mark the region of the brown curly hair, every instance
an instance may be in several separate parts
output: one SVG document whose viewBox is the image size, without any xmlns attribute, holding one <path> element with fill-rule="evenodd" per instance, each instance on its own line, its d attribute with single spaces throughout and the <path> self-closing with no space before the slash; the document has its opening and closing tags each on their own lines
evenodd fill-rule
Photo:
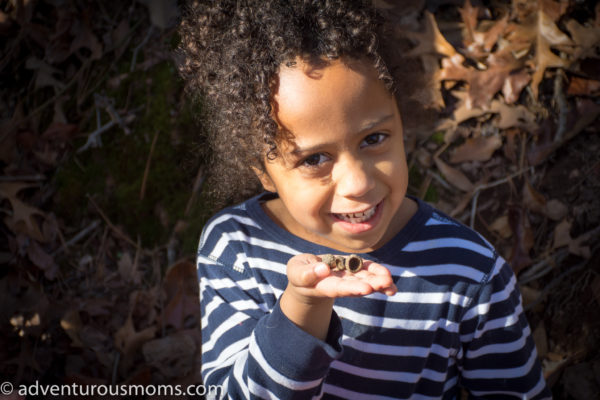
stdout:
<svg viewBox="0 0 600 400">
<path fill-rule="evenodd" d="M 178 66 L 189 92 L 209 107 L 209 142 L 212 147 L 212 172 L 209 186 L 221 204 L 240 201 L 258 192 L 261 186 L 251 166 L 264 171 L 263 158 L 277 158 L 277 140 L 283 137 L 272 117 L 271 99 L 273 85 L 280 66 L 284 63 L 289 64 L 299 56 L 307 60 L 333 60 L 342 57 L 368 60 L 377 70 L 380 78 L 389 90 L 393 91 L 393 80 L 380 53 L 378 35 L 383 26 L 381 18 L 366 0 L 217 0 L 213 1 L 197 1 L 188 6 L 179 29 L 181 40 L 178 51 Z"/>
</svg>

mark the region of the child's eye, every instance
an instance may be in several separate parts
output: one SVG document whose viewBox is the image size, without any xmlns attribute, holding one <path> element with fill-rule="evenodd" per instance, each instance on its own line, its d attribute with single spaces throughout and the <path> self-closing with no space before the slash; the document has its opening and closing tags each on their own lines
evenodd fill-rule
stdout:
<svg viewBox="0 0 600 400">
<path fill-rule="evenodd" d="M 303 159 L 300 164 L 302 166 L 312 167 L 316 167 L 327 161 L 329 159 L 325 154 L 321 153 L 317 153 L 309 156 Z"/>
<path fill-rule="evenodd" d="M 361 148 L 378 144 L 384 141 L 388 136 L 387 134 L 381 133 L 374 133 L 369 135 L 363 140 L 361 144 Z"/>
</svg>

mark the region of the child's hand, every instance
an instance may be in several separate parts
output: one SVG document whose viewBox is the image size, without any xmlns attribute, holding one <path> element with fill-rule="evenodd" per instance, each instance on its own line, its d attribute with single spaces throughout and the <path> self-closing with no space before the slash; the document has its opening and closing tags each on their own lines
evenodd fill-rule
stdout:
<svg viewBox="0 0 600 400">
<path fill-rule="evenodd" d="M 363 296 L 375 292 L 379 292 L 389 295 L 395 294 L 397 290 L 388 269 L 379 264 L 365 259 L 363 269 L 355 273 L 345 271 L 331 271 L 329 266 L 321 261 L 321 257 L 310 254 L 301 254 L 291 258 L 287 265 L 287 274 L 289 283 L 296 293 L 307 298 L 321 297 L 332 298 L 354 296 Z"/>
</svg>

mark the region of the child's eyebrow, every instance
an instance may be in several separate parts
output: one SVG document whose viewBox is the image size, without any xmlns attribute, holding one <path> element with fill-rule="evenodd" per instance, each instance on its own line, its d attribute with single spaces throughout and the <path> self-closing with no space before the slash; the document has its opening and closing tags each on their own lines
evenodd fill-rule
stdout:
<svg viewBox="0 0 600 400">
<path fill-rule="evenodd" d="M 381 117 L 366 124 L 357 132 L 354 134 L 357 136 L 361 135 L 386 122 L 389 120 L 394 118 L 394 114 L 389 114 Z M 298 146 L 297 144 L 294 144 L 294 149 L 289 154 L 293 156 L 298 156 L 302 153 L 308 153 L 313 152 L 327 145 L 327 143 L 320 143 L 316 145 L 303 148 Z"/>
</svg>

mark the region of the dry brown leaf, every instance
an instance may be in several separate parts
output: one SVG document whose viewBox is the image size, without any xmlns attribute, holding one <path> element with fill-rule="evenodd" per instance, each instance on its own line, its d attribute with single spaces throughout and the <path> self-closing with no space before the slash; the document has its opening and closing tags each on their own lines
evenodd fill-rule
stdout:
<svg viewBox="0 0 600 400">
<path fill-rule="evenodd" d="M 103 54 L 103 49 L 102 45 L 87 23 L 83 20 L 80 19 L 75 21 L 75 25 L 72 25 L 71 32 L 75 38 L 70 45 L 69 52 L 73 53 L 82 48 L 86 48 L 91 52 L 90 59 L 93 60 L 97 60 L 101 58 Z"/>
<path fill-rule="evenodd" d="M 544 196 L 534 189 L 531 185 L 527 179 L 524 185 L 523 184 L 522 195 L 523 203 L 528 209 L 537 213 L 544 213 L 546 206 L 546 200 Z"/>
<path fill-rule="evenodd" d="M 115 347 L 121 351 L 125 357 L 131 357 L 137 349 L 139 349 L 142 344 L 154 338 L 157 327 L 154 325 L 136 332 L 133 322 L 131 314 L 130 314 L 121 328 L 120 327 L 114 336 L 114 341 Z"/>
<path fill-rule="evenodd" d="M 163 322 L 164 326 L 170 326 L 178 330 L 195 326 L 199 323 L 199 302 L 196 270 L 195 265 L 186 260 L 182 260 L 173 265 L 167 270 L 164 283 L 164 287 L 167 295 L 167 303 L 160 317 Z"/>
<path fill-rule="evenodd" d="M 469 192 L 473 190 L 473 185 L 471 181 L 459 170 L 449 166 L 437 157 L 434 157 L 434 161 L 438 169 L 446 179 L 450 183 L 454 186 L 465 192 Z"/>
<path fill-rule="evenodd" d="M 575 45 L 575 51 L 573 55 L 574 59 L 582 59 L 589 56 L 594 56 L 596 47 L 600 44 L 600 26 L 584 26 L 580 24 L 575 20 L 571 19 L 566 22 L 565 25 L 572 37 Z"/>
<path fill-rule="evenodd" d="M 138 284 L 141 282 L 141 275 L 136 266 L 129 252 L 125 252 L 122 256 L 117 263 L 119 273 L 123 281 Z"/>
<path fill-rule="evenodd" d="M 35 216 L 45 217 L 45 214 L 39 209 L 30 206 L 21 201 L 17 196 L 18 192 L 26 188 L 33 186 L 32 184 L 22 183 L 4 182 L 0 184 L 0 198 L 6 198 L 10 202 L 13 209 L 13 215 L 5 217 L 4 221 L 11 230 L 15 233 L 22 233 L 40 242 L 45 242 L 46 240 L 41 231 Z"/>
<path fill-rule="evenodd" d="M 582 244 L 590 238 L 585 233 L 576 238 L 571 238 L 570 232 L 572 223 L 565 219 L 555 227 L 553 242 L 553 248 L 556 249 L 564 246 L 568 246 L 569 252 L 584 258 L 589 258 L 591 255 L 590 247 Z"/>
<path fill-rule="evenodd" d="M 514 71 L 509 74 L 502 88 L 502 93 L 507 104 L 513 104 L 518 100 L 521 93 L 524 88 L 528 85 L 531 80 L 531 75 L 525 70 L 523 69 L 518 71 Z"/>
<path fill-rule="evenodd" d="M 543 10 L 539 10 L 536 31 L 536 43 L 535 62 L 533 65 L 535 71 L 532 77 L 531 87 L 536 99 L 538 96 L 539 85 L 547 68 L 556 67 L 560 67 L 565 68 L 569 66 L 570 62 L 566 58 L 562 58 L 554 54 L 550 48 L 560 46 L 569 46 L 573 44 L 570 38 L 558 28 L 551 18 Z"/>
<path fill-rule="evenodd" d="M 65 85 L 53 76 L 61 73 L 59 70 L 52 67 L 43 61 L 36 58 L 33 56 L 28 58 L 26 62 L 26 68 L 32 70 L 36 71 L 35 85 L 36 89 L 40 89 L 46 87 L 51 87 L 58 91 L 64 89 Z"/>
<path fill-rule="evenodd" d="M 146 342 L 142 347 L 142 351 L 145 359 L 148 364 L 158 369 L 165 376 L 171 378 L 185 376 L 191 372 L 194 364 L 196 345 L 193 339 L 188 335 L 178 332 L 168 336 Z"/>
<path fill-rule="evenodd" d="M 508 105 L 498 100 L 493 100 L 489 109 L 493 112 L 499 114 L 500 118 L 496 125 L 500 129 L 515 128 L 513 127 L 521 128 L 527 131 L 533 131 L 536 126 L 536 116 L 524 106 L 521 105 L 513 106 Z"/>
<path fill-rule="evenodd" d="M 498 134 L 496 134 L 489 136 L 480 136 L 473 138 L 469 138 L 461 145 L 456 148 L 452 153 L 450 157 L 450 162 L 455 164 L 465 161 L 486 161 L 490 159 L 495 150 L 496 150 L 502 146 L 502 140 Z"/>
<path fill-rule="evenodd" d="M 79 310 L 75 309 L 72 309 L 67 311 L 61 319 L 60 324 L 63 329 L 72 341 L 71 345 L 75 347 L 83 347 L 82 343 L 79 337 L 79 333 L 83 326 L 79 313 Z"/>
<path fill-rule="evenodd" d="M 456 56 L 461 57 L 454 48 L 445 38 L 440 32 L 434 16 L 431 12 L 425 10 L 424 17 L 424 32 L 404 32 L 408 37 L 417 41 L 419 44 L 405 55 L 409 57 L 425 54 L 437 54 L 444 55 L 448 57 Z"/>
<path fill-rule="evenodd" d="M 511 230 L 507 215 L 503 215 L 495 219 L 490 225 L 490 229 L 495 232 L 504 239 L 508 239 L 512 234 L 512 230 Z"/>
<path fill-rule="evenodd" d="M 567 94 L 572 95 L 595 96 L 600 95 L 600 81 L 587 79 L 576 77 L 572 77 L 570 80 L 568 89 L 567 90 Z"/>
<path fill-rule="evenodd" d="M 463 41 L 468 49 L 475 40 L 475 31 L 477 27 L 477 22 L 478 18 L 479 8 L 472 6 L 470 0 L 466 0 L 462 8 L 459 8 L 460 15 L 465 27 L 466 33 L 466 39 Z"/>
<path fill-rule="evenodd" d="M 58 274 L 59 268 L 52 257 L 34 240 L 31 240 L 27 249 L 27 254 L 32 263 L 42 270 L 46 278 L 50 280 L 54 280 Z"/>
<path fill-rule="evenodd" d="M 544 214 L 549 218 L 556 221 L 562 220 L 566 216 L 568 212 L 568 208 L 565 204 L 560 201 L 556 199 L 551 199 L 546 202 L 546 206 L 544 210 Z"/>
</svg>

